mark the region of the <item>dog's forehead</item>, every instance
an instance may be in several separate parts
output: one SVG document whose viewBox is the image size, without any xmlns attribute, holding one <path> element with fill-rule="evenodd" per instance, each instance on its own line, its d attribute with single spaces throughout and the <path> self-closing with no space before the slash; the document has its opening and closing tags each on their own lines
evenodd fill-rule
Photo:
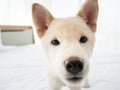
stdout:
<svg viewBox="0 0 120 90">
<path fill-rule="evenodd" d="M 55 27 L 52 27 L 58 30 L 60 29 L 61 30 L 74 30 L 80 28 L 78 29 L 83 28 L 85 28 L 86 24 L 85 26 L 85 23 L 81 18 L 77 17 L 72 17 L 68 18 L 64 18 L 58 19 L 53 20 L 52 25 Z"/>
<path fill-rule="evenodd" d="M 50 26 L 48 30 L 49 35 L 51 32 L 51 36 L 54 35 L 59 36 L 63 36 L 61 37 L 66 36 L 77 36 L 75 37 L 82 35 L 82 34 L 85 35 L 89 33 L 89 34 L 92 33 L 92 32 L 85 22 L 84 23 L 83 19 L 80 18 L 76 16 L 76 17 L 65 18 L 63 19 L 64 18 L 58 19 L 53 20 L 53 21 Z"/>
</svg>

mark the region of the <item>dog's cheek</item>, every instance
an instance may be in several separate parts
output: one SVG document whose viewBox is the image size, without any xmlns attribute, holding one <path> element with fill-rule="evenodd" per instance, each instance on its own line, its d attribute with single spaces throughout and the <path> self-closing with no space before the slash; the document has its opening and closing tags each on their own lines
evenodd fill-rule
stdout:
<svg viewBox="0 0 120 90">
<path fill-rule="evenodd" d="M 59 77 L 60 78 L 62 79 L 65 78 L 66 70 L 65 72 L 64 63 L 64 56 L 62 52 L 61 54 L 61 49 L 63 51 L 61 47 L 59 47 L 61 48 L 57 51 L 55 61 L 55 66 L 57 74 Z"/>
<path fill-rule="evenodd" d="M 61 56 L 59 52 L 60 52 L 60 47 L 58 45 L 58 47 L 50 45 L 48 46 L 47 44 L 46 48 L 46 52 L 48 59 L 50 63 L 51 65 L 52 63 L 52 68 L 53 66 L 56 73 L 62 73 L 60 71 L 62 70 L 58 68 L 60 68 L 63 67 L 61 63 L 62 63 L 61 60 L 60 56 Z"/>
<path fill-rule="evenodd" d="M 91 56 L 93 52 L 95 41 L 95 37 L 93 36 L 94 37 L 90 37 L 87 43 L 82 45 L 81 45 L 84 50 L 85 51 L 88 58 L 88 60 Z"/>
<path fill-rule="evenodd" d="M 90 67 L 90 61 L 89 60 L 85 60 L 84 72 L 83 76 L 84 74 L 84 78 L 85 77 L 88 75 Z"/>
<path fill-rule="evenodd" d="M 49 54 L 48 52 L 50 62 L 52 62 L 52 64 L 54 67 L 55 68 L 56 68 L 57 62 L 56 58 L 57 56 L 57 50 L 55 50 L 55 49 L 50 47 L 49 50 Z"/>
</svg>

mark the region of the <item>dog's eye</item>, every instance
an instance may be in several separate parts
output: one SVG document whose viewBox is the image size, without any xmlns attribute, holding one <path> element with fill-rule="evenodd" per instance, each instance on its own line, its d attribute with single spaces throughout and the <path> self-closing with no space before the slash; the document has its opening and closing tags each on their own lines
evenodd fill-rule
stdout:
<svg viewBox="0 0 120 90">
<path fill-rule="evenodd" d="M 51 44 L 54 45 L 59 45 L 61 43 L 56 39 L 55 39 L 51 41 Z"/>
<path fill-rule="evenodd" d="M 87 38 L 86 36 L 82 36 L 80 39 L 80 43 L 86 43 L 88 39 Z"/>
</svg>

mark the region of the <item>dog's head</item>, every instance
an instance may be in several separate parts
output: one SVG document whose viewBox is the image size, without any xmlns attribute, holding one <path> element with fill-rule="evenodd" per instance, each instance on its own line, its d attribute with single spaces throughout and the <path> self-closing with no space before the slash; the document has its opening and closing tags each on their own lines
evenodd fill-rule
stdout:
<svg viewBox="0 0 120 90">
<path fill-rule="evenodd" d="M 54 74 L 58 75 L 58 77 L 66 83 L 69 84 L 75 85 L 82 81 L 86 76 L 88 74 L 89 68 L 89 59 L 91 55 L 93 48 L 95 40 L 95 36 L 94 34 L 96 30 L 96 25 L 98 14 L 98 1 L 96 0 L 84 0 L 80 9 L 77 15 L 73 17 L 67 18 L 54 18 L 46 8 L 39 4 L 35 3 L 32 8 L 33 21 L 37 31 L 38 35 L 41 39 L 41 43 L 42 43 L 48 59 L 49 64 L 49 68 L 53 67 L 52 68 L 55 72 Z"/>
</svg>

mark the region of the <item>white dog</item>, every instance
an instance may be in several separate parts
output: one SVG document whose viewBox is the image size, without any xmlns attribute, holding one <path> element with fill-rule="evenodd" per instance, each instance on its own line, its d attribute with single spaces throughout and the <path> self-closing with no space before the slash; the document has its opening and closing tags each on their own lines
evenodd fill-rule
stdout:
<svg viewBox="0 0 120 90">
<path fill-rule="evenodd" d="M 67 85 L 70 89 L 71 90 L 81 90 L 81 87 L 82 83 L 87 77 L 89 70 L 89 59 L 92 53 L 94 45 L 95 40 L 95 36 L 96 26 L 98 14 L 98 1 L 96 0 L 84 0 L 78 13 L 76 16 L 67 18 L 54 18 L 51 14 L 46 8 L 39 4 L 35 3 L 33 4 L 32 9 L 33 22 L 37 31 L 38 35 L 41 40 L 41 43 L 45 52 L 47 58 L 47 62 L 48 76 L 49 90 L 61 90 L 59 89 L 63 86 L 61 85 Z M 86 82 L 84 87 L 88 87 L 88 82 Z"/>
</svg>

